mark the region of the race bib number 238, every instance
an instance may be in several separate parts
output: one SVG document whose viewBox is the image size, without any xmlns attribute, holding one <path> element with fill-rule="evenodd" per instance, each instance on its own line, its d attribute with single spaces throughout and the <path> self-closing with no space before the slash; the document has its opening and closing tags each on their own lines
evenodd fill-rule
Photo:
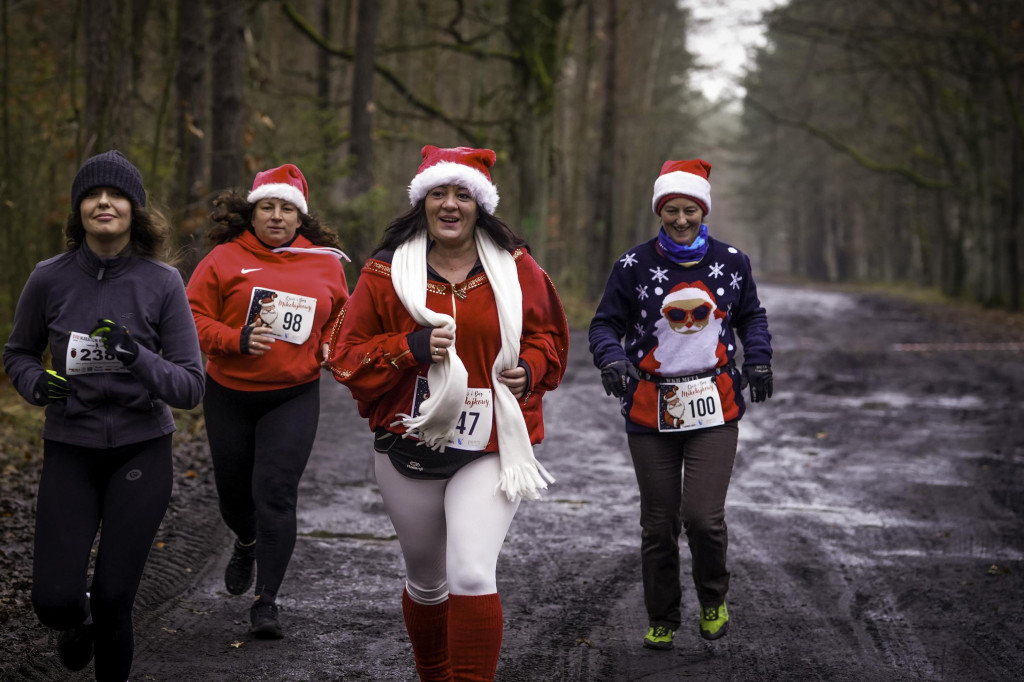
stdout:
<svg viewBox="0 0 1024 682">
<path fill-rule="evenodd" d="M 71 332 L 68 345 L 65 368 L 69 376 L 99 373 L 124 373 L 128 372 L 121 361 L 117 359 L 111 351 L 106 350 L 101 340 L 80 332 Z"/>
</svg>

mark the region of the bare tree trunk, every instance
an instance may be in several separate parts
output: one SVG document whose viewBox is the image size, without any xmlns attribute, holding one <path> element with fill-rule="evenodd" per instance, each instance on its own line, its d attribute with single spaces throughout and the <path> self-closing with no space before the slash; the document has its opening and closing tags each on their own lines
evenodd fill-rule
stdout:
<svg viewBox="0 0 1024 682">
<path fill-rule="evenodd" d="M 243 129 L 243 107 L 244 25 L 245 13 L 243 0 L 223 0 L 216 4 L 217 15 L 211 25 L 217 27 L 212 38 L 212 73 L 214 85 L 212 89 L 211 162 L 210 183 L 215 191 L 240 186 L 244 170 Z"/>
<path fill-rule="evenodd" d="M 321 138 L 320 173 L 325 182 L 330 170 L 332 159 L 332 145 L 330 129 L 327 124 L 332 114 L 330 65 L 331 67 L 331 54 L 326 50 L 319 50 L 317 54 L 317 64 L 316 75 L 317 91 L 316 104 L 319 115 L 319 121 L 321 125 Z M 320 13 L 321 33 L 325 41 L 330 42 L 332 35 L 332 0 L 321 0 Z"/>
<path fill-rule="evenodd" d="M 125 150 L 131 138 L 131 112 L 132 56 L 131 5 L 125 0 L 92 0 L 84 14 L 84 33 L 87 37 L 86 46 L 86 107 L 85 111 L 86 147 L 82 152 L 83 158 L 111 148 Z"/>
<path fill-rule="evenodd" d="M 2 61 L 0 76 L 0 123 L 3 138 L 2 157 L 0 169 L 0 201 L 6 201 L 15 191 L 12 180 L 20 176 L 20 155 L 12 154 L 11 141 L 11 109 L 10 74 L 11 70 L 10 49 L 9 0 L 0 0 L 0 57 Z M 20 220 L 15 220 L 12 210 L 0 225 L 0 235 L 5 245 L 5 251 L 17 253 L 22 250 L 22 243 L 26 231 L 19 228 Z M 14 267 L 10 259 L 5 257 L 4 261 L 3 276 L 6 292 L 18 292 L 24 281 L 25 271 L 20 267 Z M 3 313 L 5 320 L 13 320 L 16 304 L 18 299 L 17 295 L 3 296 L 5 304 Z"/>
<path fill-rule="evenodd" d="M 14 177 L 17 170 L 13 165 L 15 160 L 11 152 L 10 95 L 10 48 L 9 29 L 8 22 L 9 0 L 0 0 L 0 56 L 2 63 L 0 70 L 0 134 L 3 138 L 3 148 L 2 167 L 0 167 L 0 194 L 5 191 L 10 177 Z"/>
<path fill-rule="evenodd" d="M 576 250 L 569 247 L 584 238 L 590 210 L 581 211 L 580 207 L 589 205 L 590 174 L 580 170 L 590 168 L 594 160 L 594 108 L 589 105 L 591 93 L 590 88 L 596 53 L 598 49 L 597 10 L 594 3 L 587 3 L 583 13 L 565 28 L 566 35 L 580 36 L 573 44 L 573 51 L 565 56 L 571 66 L 563 77 L 563 92 L 559 96 L 553 145 L 553 153 L 559 161 L 552 183 L 554 197 L 555 219 L 548 228 L 548 251 L 544 266 L 556 281 L 582 295 L 589 285 L 589 263 L 580 262 Z"/>
<path fill-rule="evenodd" d="M 607 42 L 606 55 L 606 67 L 603 92 L 601 127 L 596 183 L 594 194 L 594 213 L 592 223 L 597 233 L 597 247 L 594 262 L 603 264 L 612 262 L 615 255 L 612 251 L 613 219 L 615 206 L 614 197 L 614 165 L 616 153 L 615 129 L 617 120 L 616 109 L 617 21 L 617 0 L 607 0 L 605 38 Z M 596 298 L 602 290 L 606 273 L 602 268 L 592 268 L 588 294 Z"/>
<path fill-rule="evenodd" d="M 349 196 L 354 197 L 367 192 L 373 186 L 372 161 L 372 102 L 376 55 L 377 26 L 380 12 L 378 0 L 359 0 L 353 74 L 349 153 L 354 160 Z"/>
<path fill-rule="evenodd" d="M 178 162 L 173 205 L 174 223 L 179 226 L 178 242 L 183 251 L 179 266 L 187 276 L 198 262 L 200 255 L 198 237 L 207 215 L 204 144 L 205 102 L 204 88 L 205 42 L 204 0 L 179 0 L 179 15 L 178 66 L 175 80 L 177 93 L 176 102 Z"/>
<path fill-rule="evenodd" d="M 518 184 L 518 218 L 521 230 L 529 241 L 535 255 L 542 263 L 546 262 L 547 232 L 552 176 L 552 135 L 555 94 L 554 84 L 561 65 L 561 47 L 558 28 L 566 11 L 566 4 L 558 0 L 509 0 L 507 34 L 519 57 L 515 64 L 516 90 L 516 110 L 508 127 L 512 147 L 517 152 Z"/>
<path fill-rule="evenodd" d="M 1002 257 L 1005 271 L 1004 284 L 1008 289 L 1005 308 L 1012 311 L 1020 311 L 1022 306 L 1021 296 L 1024 285 L 1021 280 L 1021 259 L 1024 254 L 1021 253 L 1021 235 L 1024 218 L 1024 192 L 1021 187 L 1024 182 L 1024 138 L 1018 128 L 1014 127 L 1010 131 L 1010 180 L 1008 189 L 1006 226 Z M 1014 88 L 1014 98 L 1018 103 L 1024 101 L 1024 73 L 1018 71 Z"/>
</svg>

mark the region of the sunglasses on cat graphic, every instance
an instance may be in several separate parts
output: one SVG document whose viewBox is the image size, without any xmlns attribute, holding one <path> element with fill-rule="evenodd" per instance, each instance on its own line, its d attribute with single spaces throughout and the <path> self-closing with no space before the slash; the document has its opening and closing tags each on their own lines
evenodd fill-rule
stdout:
<svg viewBox="0 0 1024 682">
<path fill-rule="evenodd" d="M 666 306 L 661 310 L 662 314 L 669 322 L 672 328 L 675 329 L 696 327 L 703 328 L 711 315 L 714 306 L 707 302 L 703 302 L 692 308 L 683 307 L 673 304 Z"/>
</svg>

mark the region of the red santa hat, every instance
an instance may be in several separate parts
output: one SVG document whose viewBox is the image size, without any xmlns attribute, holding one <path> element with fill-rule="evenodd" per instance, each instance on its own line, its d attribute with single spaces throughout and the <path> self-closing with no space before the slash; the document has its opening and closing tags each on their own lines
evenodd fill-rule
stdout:
<svg viewBox="0 0 1024 682">
<path fill-rule="evenodd" d="M 292 164 L 286 164 L 278 167 L 257 173 L 254 180 L 251 192 L 247 195 L 247 201 L 253 204 L 263 199 L 272 198 L 284 200 L 296 206 L 302 214 L 308 215 L 308 188 L 307 183 L 299 168 Z"/>
<path fill-rule="evenodd" d="M 681 282 L 672 289 L 664 298 L 662 302 L 663 307 L 675 302 L 687 300 L 702 300 L 708 302 L 714 307 L 716 304 L 715 300 L 707 288 L 700 282 L 689 283 L 685 282 Z"/>
<path fill-rule="evenodd" d="M 690 160 L 667 161 L 663 164 L 660 175 L 655 182 L 652 203 L 653 212 L 659 216 L 662 208 L 666 202 L 679 197 L 683 197 L 693 200 L 701 206 L 705 216 L 709 215 L 711 210 L 711 189 L 709 181 L 711 163 L 699 159 Z"/>
<path fill-rule="evenodd" d="M 421 153 L 423 160 L 409 186 L 410 203 L 414 205 L 424 198 L 431 189 L 444 185 L 456 185 L 466 188 L 479 206 L 492 215 L 500 201 L 496 186 L 492 183 L 488 169 L 495 163 L 496 158 L 495 151 L 488 149 L 476 149 L 467 147 L 443 148 L 427 145 L 422 148 Z"/>
</svg>

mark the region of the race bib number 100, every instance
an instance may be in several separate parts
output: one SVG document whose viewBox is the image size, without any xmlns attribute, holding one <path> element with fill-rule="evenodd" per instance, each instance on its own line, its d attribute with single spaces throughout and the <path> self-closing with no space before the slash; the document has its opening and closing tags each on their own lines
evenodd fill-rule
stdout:
<svg viewBox="0 0 1024 682">
<path fill-rule="evenodd" d="M 681 431 L 704 428 L 724 424 L 724 416 L 720 396 L 713 376 L 679 383 L 658 383 L 658 425 L 661 432 Z"/>
<path fill-rule="evenodd" d="M 92 338 L 88 334 L 71 331 L 66 358 L 66 371 L 69 376 L 97 373 L 125 373 L 129 371 L 124 366 L 114 355 L 111 351 L 106 350 L 100 338 Z"/>
<path fill-rule="evenodd" d="M 456 423 L 453 436 L 445 445 L 463 450 L 474 451 L 484 450 L 491 435 L 493 418 L 493 404 L 491 388 L 468 388 L 463 409 Z M 427 378 L 419 375 L 413 401 L 413 416 L 419 415 L 420 404 L 429 397 L 429 387 Z"/>
</svg>

